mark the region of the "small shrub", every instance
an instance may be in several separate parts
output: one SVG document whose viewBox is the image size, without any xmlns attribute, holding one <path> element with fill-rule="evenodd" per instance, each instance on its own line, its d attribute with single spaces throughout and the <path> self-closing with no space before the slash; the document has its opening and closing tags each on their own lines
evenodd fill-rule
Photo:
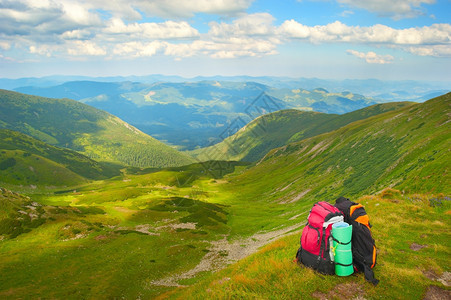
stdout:
<svg viewBox="0 0 451 300">
<path fill-rule="evenodd" d="M 14 166 L 16 164 L 16 160 L 13 158 L 7 158 L 7 159 L 1 162 L 0 163 L 0 170 L 5 170 L 9 168 Z"/>
<path fill-rule="evenodd" d="M 398 190 L 390 188 L 386 188 L 377 195 L 381 197 L 382 198 L 389 199 L 398 198 L 396 197 L 401 197 L 401 192 Z"/>
</svg>

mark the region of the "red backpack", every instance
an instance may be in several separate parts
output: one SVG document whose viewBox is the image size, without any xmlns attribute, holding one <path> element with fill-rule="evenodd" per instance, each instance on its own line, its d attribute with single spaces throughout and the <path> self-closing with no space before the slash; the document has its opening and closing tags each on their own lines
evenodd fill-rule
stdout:
<svg viewBox="0 0 451 300">
<path fill-rule="evenodd" d="M 319 202 L 314 204 L 308 217 L 308 221 L 302 232 L 300 243 L 300 247 L 296 255 L 297 261 L 324 274 L 329 274 L 331 275 L 335 273 L 335 267 L 333 257 L 330 252 L 330 246 L 332 242 L 331 232 L 333 223 L 342 222 L 344 218 L 342 212 L 337 208 L 326 202 Z"/>
</svg>

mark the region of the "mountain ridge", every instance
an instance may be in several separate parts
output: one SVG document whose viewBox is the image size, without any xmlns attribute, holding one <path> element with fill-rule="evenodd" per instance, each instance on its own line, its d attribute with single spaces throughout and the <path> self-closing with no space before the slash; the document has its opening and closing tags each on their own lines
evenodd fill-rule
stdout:
<svg viewBox="0 0 451 300">
<path fill-rule="evenodd" d="M 190 158 L 183 154 L 151 137 L 116 117 L 108 113 L 71 99 L 57 99 L 34 96 L 4 90 L 0 90 L 0 128 L 10 129 L 22 132 L 52 145 L 68 148 L 82 153 L 95 160 L 101 160 L 141 167 L 149 167 L 176 166 L 193 162 Z"/>
<path fill-rule="evenodd" d="M 187 152 L 191 155 L 200 160 L 208 159 L 212 152 L 217 153 L 222 159 L 252 161 L 257 161 L 263 157 L 269 150 L 286 145 L 286 144 L 331 131 L 335 130 L 350 123 L 405 106 L 414 104 L 410 102 L 395 102 L 391 103 L 377 104 L 342 115 L 294 110 L 284 110 L 261 116 L 249 123 L 232 136 L 228 137 L 221 142 L 212 146 Z"/>
<path fill-rule="evenodd" d="M 445 113 L 450 111 L 451 93 L 418 104 L 412 105 L 352 123 L 332 132 L 322 134 L 272 150 L 259 162 L 257 168 L 272 165 L 275 159 L 293 159 L 307 177 L 299 190 L 310 190 L 314 195 L 314 185 L 318 186 L 317 196 L 325 196 L 331 193 L 356 195 L 361 192 L 375 192 L 380 189 L 376 186 L 387 187 L 404 188 L 408 189 L 409 185 L 414 185 L 417 191 L 429 191 L 449 193 L 449 187 L 442 181 L 449 177 L 446 161 L 447 143 L 451 134 L 449 122 L 449 116 Z M 426 173 L 434 175 L 435 189 L 428 188 L 427 183 L 420 180 Z M 315 173 L 323 183 L 319 184 L 309 180 Z M 421 167 L 426 163 L 430 164 L 428 168 Z M 334 178 L 340 178 L 339 182 L 334 182 Z M 428 117 L 428 122 L 422 121 Z M 320 177 L 319 174 L 328 174 Z"/>
</svg>

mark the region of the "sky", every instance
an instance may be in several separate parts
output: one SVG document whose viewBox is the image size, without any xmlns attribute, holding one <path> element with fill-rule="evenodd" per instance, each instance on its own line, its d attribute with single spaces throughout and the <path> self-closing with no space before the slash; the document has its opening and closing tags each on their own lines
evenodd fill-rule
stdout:
<svg viewBox="0 0 451 300">
<path fill-rule="evenodd" d="M 116 76 L 159 74 L 189 77 L 221 75 L 279 76 L 336 79 L 360 79 L 373 78 L 393 80 L 451 81 L 451 0 L 244 0 L 0 0 L 0 78 L 39 77 L 53 75 Z"/>
</svg>

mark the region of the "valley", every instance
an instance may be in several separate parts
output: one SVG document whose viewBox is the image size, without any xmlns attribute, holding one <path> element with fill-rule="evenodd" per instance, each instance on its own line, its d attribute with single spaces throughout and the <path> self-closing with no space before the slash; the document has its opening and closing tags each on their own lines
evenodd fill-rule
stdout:
<svg viewBox="0 0 451 300">
<path fill-rule="evenodd" d="M 157 82 L 153 83 L 131 82 L 107 82 L 77 81 L 64 83 L 60 85 L 48 87 L 17 87 L 16 91 L 23 93 L 55 98 L 70 98 L 108 112 L 118 117 L 157 139 L 176 146 L 182 149 L 189 150 L 210 145 L 221 141 L 223 135 L 233 123 L 239 129 L 258 116 L 284 109 L 293 109 L 312 110 L 328 113 L 345 113 L 383 101 L 348 92 L 333 93 L 321 88 L 315 88 L 309 91 L 301 89 L 294 84 L 292 88 L 276 88 L 270 85 L 249 81 L 240 82 L 215 81 L 177 82 Z M 260 111 L 252 111 L 253 104 L 264 102 L 267 107 L 259 106 Z"/>
</svg>

